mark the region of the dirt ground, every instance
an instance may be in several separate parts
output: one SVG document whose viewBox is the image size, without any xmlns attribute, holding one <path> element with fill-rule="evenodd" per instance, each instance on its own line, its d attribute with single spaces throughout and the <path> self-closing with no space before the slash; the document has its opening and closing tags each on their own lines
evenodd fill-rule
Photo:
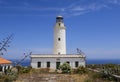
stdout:
<svg viewBox="0 0 120 82">
<path fill-rule="evenodd" d="M 19 78 L 14 82 L 84 82 L 85 80 L 86 77 L 87 79 L 87 75 L 72 74 L 71 74 L 23 74 L 19 76 Z"/>
</svg>

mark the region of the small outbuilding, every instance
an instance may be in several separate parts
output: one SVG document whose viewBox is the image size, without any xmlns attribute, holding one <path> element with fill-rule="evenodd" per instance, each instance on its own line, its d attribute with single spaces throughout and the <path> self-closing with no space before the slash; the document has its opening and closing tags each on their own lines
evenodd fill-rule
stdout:
<svg viewBox="0 0 120 82">
<path fill-rule="evenodd" d="M 12 66 L 12 62 L 8 60 L 1 57 L 0 58 L 0 72 L 5 72 L 5 70 L 10 69 Z"/>
</svg>

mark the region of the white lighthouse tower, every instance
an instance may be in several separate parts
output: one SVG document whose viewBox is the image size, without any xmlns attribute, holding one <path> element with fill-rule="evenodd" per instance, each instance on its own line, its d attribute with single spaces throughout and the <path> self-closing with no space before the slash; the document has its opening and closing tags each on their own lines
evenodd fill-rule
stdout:
<svg viewBox="0 0 120 82">
<path fill-rule="evenodd" d="M 64 25 L 63 21 L 63 17 L 61 16 L 57 16 L 56 19 L 56 24 L 54 28 L 54 47 L 53 52 L 55 55 L 66 54 L 66 27 Z"/>
</svg>

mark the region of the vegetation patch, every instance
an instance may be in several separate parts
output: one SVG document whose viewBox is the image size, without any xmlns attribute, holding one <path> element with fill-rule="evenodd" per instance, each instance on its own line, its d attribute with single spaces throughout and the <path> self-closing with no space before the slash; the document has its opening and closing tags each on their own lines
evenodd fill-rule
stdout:
<svg viewBox="0 0 120 82">
<path fill-rule="evenodd" d="M 60 67 L 60 70 L 62 70 L 62 73 L 71 73 L 71 68 L 69 64 L 67 63 L 62 63 L 64 64 L 60 65 L 59 69 Z"/>
</svg>

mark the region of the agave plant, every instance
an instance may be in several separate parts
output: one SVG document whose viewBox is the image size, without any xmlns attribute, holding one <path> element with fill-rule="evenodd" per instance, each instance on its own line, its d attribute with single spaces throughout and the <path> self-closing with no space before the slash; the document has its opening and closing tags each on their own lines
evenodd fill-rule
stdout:
<svg viewBox="0 0 120 82">
<path fill-rule="evenodd" d="M 4 52 L 2 51 L 7 51 L 7 47 L 9 47 L 9 43 L 11 43 L 11 40 L 13 36 L 13 34 L 11 34 L 11 35 L 7 37 L 7 38 L 2 40 L 0 43 L 0 56 L 5 54 L 2 53 Z"/>
</svg>

